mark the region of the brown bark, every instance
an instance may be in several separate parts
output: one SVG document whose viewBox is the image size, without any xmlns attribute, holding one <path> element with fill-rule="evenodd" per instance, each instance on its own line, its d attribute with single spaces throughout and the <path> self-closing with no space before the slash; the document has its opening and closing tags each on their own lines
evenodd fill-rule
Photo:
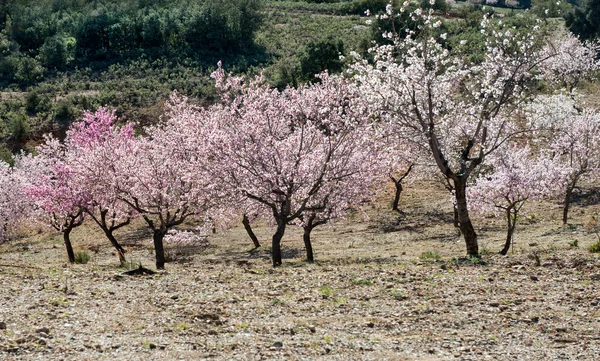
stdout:
<svg viewBox="0 0 600 361">
<path fill-rule="evenodd" d="M 66 229 L 63 232 L 63 237 L 66 248 L 67 254 L 68 254 L 69 262 L 73 264 L 75 261 L 75 257 L 74 253 L 70 239 L 70 233 L 72 229 L 71 227 Z"/>
<path fill-rule="evenodd" d="M 281 244 L 281 240 L 284 234 L 287 222 L 283 219 L 277 219 L 277 229 L 272 239 L 272 259 L 273 267 L 281 266 L 282 262 Z"/>
<path fill-rule="evenodd" d="M 403 190 L 403 188 L 402 181 L 408 176 L 412 169 L 413 165 L 411 164 L 403 175 L 397 179 L 390 175 L 390 178 L 393 182 L 395 186 L 395 195 L 394 200 L 392 206 L 392 210 L 397 211 L 398 211 L 398 207 L 401 194 Z"/>
<path fill-rule="evenodd" d="M 402 184 L 399 182 L 394 182 L 396 188 L 394 200 L 392 206 L 392 210 L 397 211 L 398 211 L 398 206 L 400 198 L 403 188 Z"/>
<path fill-rule="evenodd" d="M 114 236 L 112 230 L 104 230 L 106 236 L 116 250 L 118 254 L 119 260 L 121 265 L 125 265 L 126 263 L 125 255 L 125 251 Z"/>
<path fill-rule="evenodd" d="M 506 208 L 507 226 L 507 235 L 504 248 L 498 253 L 502 255 L 506 255 L 510 249 L 512 242 L 514 231 L 516 227 L 516 221 L 517 213 L 512 207 L 507 209 Z"/>
<path fill-rule="evenodd" d="M 458 215 L 459 227 L 465 240 L 468 255 L 478 257 L 479 255 L 477 235 L 471 222 L 468 210 L 466 194 L 466 179 L 460 178 L 455 178 L 455 189 L 456 207 Z"/>
<path fill-rule="evenodd" d="M 307 257 L 307 262 L 312 263 L 314 263 L 314 257 L 313 250 L 310 238 L 311 230 L 312 232 L 313 227 L 306 226 L 305 228 L 304 226 L 304 231 L 303 238 L 305 246 Z"/>
<path fill-rule="evenodd" d="M 242 222 L 247 233 L 251 239 L 255 248 L 257 248 L 261 247 L 261 246 L 258 239 L 253 231 L 248 218 L 247 214 L 245 214 L 244 213 Z"/>
<path fill-rule="evenodd" d="M 576 183 L 576 181 L 570 183 L 569 184 L 566 191 L 563 208 L 563 225 L 566 225 L 568 221 L 568 214 L 570 206 L 573 191 L 575 187 Z"/>
<path fill-rule="evenodd" d="M 166 230 L 164 231 L 160 229 L 155 229 L 153 235 L 153 239 L 155 251 L 156 261 L 156 265 L 157 269 L 164 269 L 165 261 L 165 256 L 163 243 L 163 239 L 166 233 Z"/>
</svg>

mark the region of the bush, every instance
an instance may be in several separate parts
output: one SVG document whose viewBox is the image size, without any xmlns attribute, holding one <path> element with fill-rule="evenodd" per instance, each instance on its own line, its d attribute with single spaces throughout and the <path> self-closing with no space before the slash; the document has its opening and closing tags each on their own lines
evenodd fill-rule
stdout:
<svg viewBox="0 0 600 361">
<path fill-rule="evenodd" d="M 47 39 L 42 47 L 40 48 L 39 57 L 44 65 L 48 68 L 53 69 L 63 69 L 72 64 L 75 59 L 76 39 L 73 37 L 61 34 L 59 34 Z"/>
<path fill-rule="evenodd" d="M 387 0 L 358 0 L 349 2 L 344 8 L 342 12 L 347 14 L 362 15 L 368 10 L 373 14 L 377 14 L 385 11 L 387 4 L 391 1 Z M 396 4 L 394 4 L 394 8 L 398 8 Z"/>
<path fill-rule="evenodd" d="M 444 13 L 449 11 L 450 7 L 449 3 L 445 0 L 435 0 L 434 4 L 432 5 L 429 0 L 421 0 L 421 8 L 425 9 L 429 9 L 430 8 L 439 12 L 443 12 Z"/>
<path fill-rule="evenodd" d="M 79 252 L 75 252 L 75 263 L 78 264 L 86 264 L 90 261 L 91 257 L 90 257 L 89 253 L 88 253 L 84 251 L 77 251 Z"/>
<path fill-rule="evenodd" d="M 30 84 L 42 78 L 44 71 L 44 69 L 39 62 L 35 59 L 30 57 L 25 56 L 20 58 L 17 64 L 17 69 L 15 75 L 15 80 L 25 84 Z"/>
<path fill-rule="evenodd" d="M 336 40 L 332 38 L 327 38 L 329 39 L 318 41 L 313 41 L 309 43 L 300 58 L 301 79 L 305 81 L 315 80 L 315 75 L 327 70 L 331 73 L 335 73 L 340 72 L 343 68 L 344 64 L 342 60 L 340 60 L 340 54 L 344 54 L 344 47 L 341 40 Z"/>
<path fill-rule="evenodd" d="M 11 166 L 15 165 L 14 164 L 14 161 L 12 152 L 5 146 L 4 145 L 0 145 L 0 161 L 3 161 Z"/>
<path fill-rule="evenodd" d="M 28 139 L 29 135 L 29 124 L 27 115 L 20 113 L 12 113 L 12 112 L 8 114 L 8 128 L 9 132 L 13 139 L 17 142 L 24 142 Z"/>
<path fill-rule="evenodd" d="M 589 251 L 592 253 L 600 253 L 600 239 L 597 241 L 589 247 Z"/>
<path fill-rule="evenodd" d="M 64 100 L 60 100 L 56 105 L 54 119 L 55 120 L 60 123 L 68 123 L 73 120 L 75 116 L 75 112 L 70 102 Z"/>
</svg>

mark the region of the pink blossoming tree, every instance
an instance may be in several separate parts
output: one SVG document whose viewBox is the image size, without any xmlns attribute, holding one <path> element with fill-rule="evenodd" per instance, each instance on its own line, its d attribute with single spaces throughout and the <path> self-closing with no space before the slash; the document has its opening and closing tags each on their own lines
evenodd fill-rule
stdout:
<svg viewBox="0 0 600 361">
<path fill-rule="evenodd" d="M 513 243 L 514 233 L 518 216 L 526 202 L 530 200 L 556 196 L 563 188 L 563 170 L 560 164 L 552 157 L 547 154 L 534 154 L 528 146 L 514 145 L 504 147 L 490 157 L 488 164 L 492 169 L 491 173 L 484 173 L 475 180 L 475 184 L 468 188 L 468 197 L 473 209 L 478 213 L 483 214 L 490 212 L 504 214 L 507 222 L 507 234 L 505 244 L 499 254 L 506 255 Z"/>
<path fill-rule="evenodd" d="M 219 134 L 213 150 L 221 156 L 221 167 L 219 172 L 224 175 L 224 181 L 242 197 L 271 213 L 277 229 L 272 238 L 272 259 L 274 267 L 282 264 L 281 243 L 287 224 L 300 223 L 305 229 L 308 261 L 313 261 L 310 233 L 314 227 L 342 214 L 354 200 L 367 196 L 372 192 L 370 185 L 374 178 L 371 174 L 383 174 L 384 170 L 380 168 L 368 125 L 357 104 L 358 99 L 350 90 L 343 79 L 322 74 L 320 83 L 301 87 L 297 89 L 289 88 L 281 92 L 266 85 L 260 77 L 246 82 L 242 78 L 227 77 L 220 67 L 213 75 L 217 82 L 217 87 L 223 91 L 223 105 L 213 108 L 214 112 L 212 116 Z"/>
<path fill-rule="evenodd" d="M 486 49 L 483 62 L 475 64 L 466 62 L 462 57 L 452 55 L 442 44 L 447 35 L 437 33 L 442 21 L 433 15 L 433 11 L 418 9 L 409 15 L 419 24 L 419 36 L 409 30 L 400 34 L 385 34 L 394 44 L 377 46 L 370 50 L 374 55 L 374 63 L 355 55 L 356 59 L 350 70 L 362 95 L 382 121 L 382 127 L 389 127 L 402 138 L 419 142 L 423 152 L 429 153 L 442 175 L 448 179 L 455 194 L 457 215 L 460 229 L 465 239 L 467 254 L 475 256 L 479 253 L 477 235 L 471 221 L 466 190 L 472 176 L 485 159 L 499 147 L 515 136 L 531 131 L 515 120 L 517 111 L 536 92 L 537 68 L 544 62 L 557 55 L 544 53 L 539 46 L 540 33 L 536 27 L 522 33 L 499 22 L 493 22 L 484 17 L 481 23 L 482 32 L 486 34 Z M 390 5 L 386 16 L 398 16 Z"/>
<path fill-rule="evenodd" d="M 131 207 L 119 199 L 114 189 L 98 181 L 112 165 L 112 149 L 119 147 L 123 143 L 133 142 L 133 124 L 129 124 L 120 129 L 116 128 L 116 117 L 113 111 L 100 107 L 96 112 L 86 112 L 82 120 L 71 125 L 65 140 L 67 161 L 73 169 L 77 185 L 86 194 L 89 201 L 85 206 L 84 210 L 102 230 L 107 238 L 116 250 L 122 265 L 125 263 L 124 249 L 119 243 L 114 235 L 115 231 L 129 224 L 134 213 Z"/>
<path fill-rule="evenodd" d="M 20 177 L 23 181 L 23 192 L 34 208 L 33 214 L 44 223 L 63 233 L 63 237 L 69 261 L 74 264 L 75 258 L 73 249 L 70 239 L 70 234 L 74 228 L 82 224 L 84 219 L 84 210 L 90 200 L 87 194 L 81 190 L 77 183 L 74 171 L 66 161 L 66 147 L 56 139 L 48 136 L 46 142 L 36 148 L 38 156 L 26 155 L 17 157 L 15 165 Z"/>
</svg>

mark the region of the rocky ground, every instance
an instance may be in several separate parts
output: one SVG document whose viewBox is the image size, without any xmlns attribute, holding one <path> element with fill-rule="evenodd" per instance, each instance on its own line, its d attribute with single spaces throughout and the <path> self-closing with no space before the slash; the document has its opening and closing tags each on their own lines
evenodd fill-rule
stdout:
<svg viewBox="0 0 600 361">
<path fill-rule="evenodd" d="M 538 204 L 518 228 L 515 251 L 504 257 L 492 253 L 502 248 L 503 221 L 489 218 L 477 220 L 484 255 L 481 261 L 460 258 L 465 251 L 451 224 L 445 198 L 423 189 L 404 195 L 406 217 L 393 215 L 383 209 L 374 209 L 370 220 L 352 219 L 314 232 L 317 264 L 304 263 L 301 234 L 293 228 L 284 240 L 285 264 L 277 269 L 270 267 L 268 246 L 254 253 L 241 228 L 216 232 L 207 248 L 169 250 L 174 261 L 156 275 L 125 276 L 108 244 L 89 224 L 73 233 L 73 241 L 79 250 L 86 250 L 92 258 L 88 264 L 67 265 L 59 234 L 36 234 L 0 246 L 0 360 L 199 360 L 203 359 L 242 360 L 276 359 L 295 360 L 596 360 L 600 359 L 600 257 L 586 250 L 597 238 L 590 225 L 597 206 L 585 196 L 574 208 L 572 225 L 564 228 L 556 222 L 557 205 Z M 140 225 L 119 235 L 128 247 L 128 260 L 152 268 L 151 240 Z M 261 239 L 267 240 L 270 229 L 267 225 L 256 228 Z"/>
</svg>

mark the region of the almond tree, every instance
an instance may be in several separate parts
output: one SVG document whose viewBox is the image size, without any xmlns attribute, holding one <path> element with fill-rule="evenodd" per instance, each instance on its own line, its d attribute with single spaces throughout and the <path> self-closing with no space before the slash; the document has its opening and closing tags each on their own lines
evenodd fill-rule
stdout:
<svg viewBox="0 0 600 361">
<path fill-rule="evenodd" d="M 474 184 L 468 188 L 468 198 L 475 212 L 482 214 L 489 212 L 496 213 L 504 213 L 507 223 L 507 235 L 503 249 L 498 253 L 506 255 L 512 244 L 518 216 L 527 200 L 539 199 L 545 197 L 553 197 L 563 189 L 563 170 L 560 164 L 556 162 L 554 158 L 546 154 L 533 154 L 528 146 L 523 147 L 514 144 L 503 148 L 491 156 L 488 160 L 488 164 L 492 171 L 481 175 L 476 179 Z"/>
<path fill-rule="evenodd" d="M 373 64 L 355 54 L 356 60 L 351 69 L 358 89 L 385 126 L 391 127 L 400 137 L 419 142 L 423 152 L 429 153 L 442 175 L 451 182 L 455 195 L 459 226 L 464 237 L 468 255 L 477 256 L 479 252 L 477 236 L 470 217 L 466 190 L 471 176 L 490 154 L 513 137 L 529 131 L 516 121 L 515 115 L 520 106 L 535 93 L 536 72 L 539 65 L 554 55 L 542 52 L 539 45 L 540 33 L 537 26 L 521 33 L 499 22 L 493 23 L 485 16 L 481 23 L 482 30 L 487 36 L 484 61 L 477 64 L 468 63 L 460 57 L 452 55 L 442 44 L 447 34 L 439 34 L 440 20 L 435 17 L 432 11 L 417 9 L 411 13 L 412 19 L 419 23 L 419 36 L 410 30 L 400 34 L 385 34 L 394 44 L 376 46 L 370 51 L 375 54 Z M 387 16 L 397 16 L 389 6 Z"/>
<path fill-rule="evenodd" d="M 597 179 L 600 171 L 600 150 L 597 145 L 600 144 L 600 114 L 590 109 L 584 109 L 581 113 L 573 116 L 561 125 L 550 142 L 549 148 L 555 152 L 556 156 L 564 165 L 568 169 L 565 175 L 566 179 L 565 185 L 563 189 L 564 193 L 563 214 L 563 224 L 567 224 L 569 208 L 574 190 L 582 178 Z"/>
<path fill-rule="evenodd" d="M 148 137 L 124 137 L 118 142 L 107 142 L 102 145 L 104 171 L 99 175 L 98 182 L 103 188 L 115 193 L 116 198 L 126 204 L 142 217 L 152 232 L 156 258 L 156 268 L 164 269 L 165 258 L 163 240 L 168 231 L 194 215 L 204 215 L 218 198 L 212 178 L 214 173 L 208 166 L 213 159 L 209 159 L 202 147 L 203 140 L 210 139 L 210 134 L 205 132 L 200 109 L 192 105 L 184 98 L 173 97 L 166 105 L 167 110 L 165 118 L 159 125 L 144 129 Z"/>
<path fill-rule="evenodd" d="M 573 192 L 582 179 L 594 180 L 598 178 L 600 170 L 600 150 L 597 146 L 600 142 L 600 114 L 595 110 L 585 107 L 577 93 L 572 90 L 569 95 L 563 94 L 557 94 L 550 96 L 539 97 L 528 109 L 528 119 L 536 128 L 542 130 L 538 136 L 544 141 L 544 145 L 555 155 L 557 161 L 565 170 L 563 174 L 566 179 L 562 182 L 563 208 L 563 224 L 567 224 L 569 210 Z"/>
<path fill-rule="evenodd" d="M 119 147 L 121 143 L 126 143 L 133 140 L 133 124 L 129 124 L 120 129 L 116 128 L 116 117 L 114 112 L 101 107 L 94 113 L 86 112 L 82 120 L 72 124 L 68 131 L 65 141 L 67 161 L 73 168 L 78 187 L 87 194 L 89 201 L 84 208 L 84 212 L 89 215 L 102 230 L 117 252 L 121 263 L 125 263 L 124 250 L 114 235 L 115 231 L 129 224 L 133 213 L 132 208 L 118 198 L 114 188 L 108 187 L 98 181 L 112 165 L 112 149 Z"/>
<path fill-rule="evenodd" d="M 15 171 L 10 165 L 0 160 L 0 243 L 8 240 L 10 232 L 23 220 L 24 216 L 28 213 L 29 203 L 22 193 L 22 181 L 18 175 L 19 172 Z"/>
<path fill-rule="evenodd" d="M 341 197 L 343 188 L 348 195 L 360 192 L 369 193 L 371 164 L 373 171 L 383 175 L 383 170 L 377 167 L 375 148 L 369 148 L 369 130 L 366 121 L 356 104 L 357 98 L 349 90 L 343 79 L 321 74 L 321 83 L 297 88 L 288 88 L 281 92 L 266 85 L 261 77 L 245 82 L 240 78 L 226 77 L 221 67 L 213 75 L 219 88 L 224 92 L 222 105 L 213 108 L 211 117 L 216 124 L 211 128 L 218 129 L 213 151 L 221 157 L 219 173 L 223 175 L 223 181 L 239 195 L 270 212 L 276 225 L 276 230 L 272 238 L 272 259 L 274 267 L 282 264 L 281 241 L 288 224 L 302 222 L 309 226 L 308 233 L 316 226 L 314 214 L 328 214 L 327 219 L 348 205 L 348 200 Z M 312 246 L 307 242 L 308 259 L 312 259 Z"/>
<path fill-rule="evenodd" d="M 51 137 L 47 137 L 45 143 L 36 148 L 38 156 L 26 155 L 17 157 L 15 164 L 19 176 L 22 180 L 24 194 L 33 206 L 32 215 L 39 219 L 44 223 L 63 233 L 63 237 L 69 261 L 74 264 L 75 258 L 70 238 L 70 234 L 74 228 L 82 224 L 84 219 L 84 210 L 90 201 L 88 195 L 79 188 L 73 170 L 66 160 L 66 153 L 65 146 L 56 139 Z"/>
<path fill-rule="evenodd" d="M 587 41 L 583 42 L 576 36 L 571 33 L 568 33 L 552 42 L 550 42 L 544 47 L 542 55 L 548 59 L 541 64 L 540 69 L 545 79 L 562 87 L 565 87 L 572 95 L 576 86 L 583 80 L 590 80 L 594 79 L 595 72 L 600 69 L 600 60 L 596 58 L 600 50 L 600 43 L 597 41 Z"/>
</svg>

